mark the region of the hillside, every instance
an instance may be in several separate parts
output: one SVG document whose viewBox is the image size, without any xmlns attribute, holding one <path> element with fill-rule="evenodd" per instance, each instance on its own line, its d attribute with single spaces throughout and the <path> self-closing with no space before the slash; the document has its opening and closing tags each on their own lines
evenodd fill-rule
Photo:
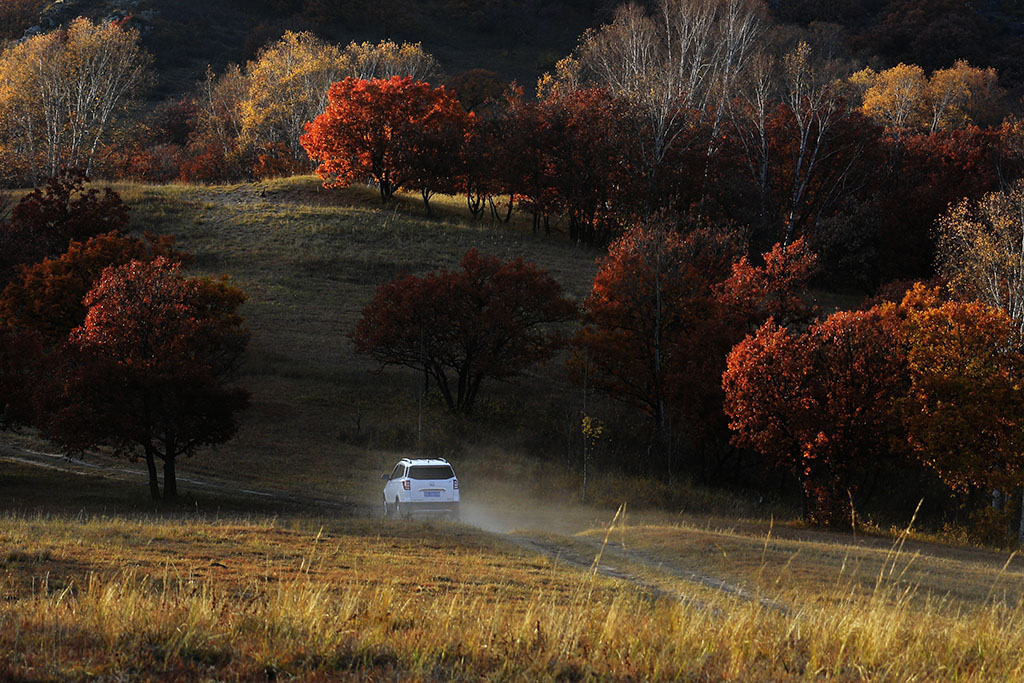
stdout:
<svg viewBox="0 0 1024 683">
<path fill-rule="evenodd" d="M 80 14 L 96 19 L 129 17 L 142 33 L 145 47 L 155 55 L 158 78 L 150 97 L 154 102 L 189 91 L 210 66 L 219 74 L 227 63 L 243 63 L 254 56 L 260 47 L 288 30 L 309 30 L 333 42 L 396 40 L 422 43 L 426 50 L 436 56 L 448 77 L 476 67 L 494 71 L 502 78 L 532 87 L 538 77 L 574 48 L 581 33 L 610 19 L 617 3 L 594 0 L 489 0 L 477 3 L 443 0 L 429 2 L 344 0 L 329 2 L 306 0 L 229 0 L 213 4 L 190 0 L 67 0 L 53 4 L 22 0 L 5 33 L 13 37 L 34 25 L 47 30 Z M 884 67 L 898 62 L 917 63 L 929 70 L 950 66 L 957 59 L 966 59 L 976 66 L 994 66 L 1000 73 L 1003 86 L 1016 90 L 1024 83 L 1022 40 L 1024 36 L 1024 13 L 1012 3 L 992 0 L 967 4 L 948 0 L 877 0 L 822 3 L 803 0 L 771 0 L 768 5 L 781 34 L 795 27 L 832 34 L 857 61 Z M 32 9 L 42 8 L 39 19 Z"/>
<path fill-rule="evenodd" d="M 96 453 L 65 463 L 29 433 L 3 435 L 0 462 L 0 678 L 26 679 L 327 677 L 407 678 L 796 680 L 823 675 L 847 680 L 920 678 L 939 671 L 964 680 L 1019 678 L 1024 629 L 1024 566 L 1017 555 L 943 543 L 898 527 L 851 534 L 805 528 L 792 505 L 770 505 L 684 483 L 591 474 L 591 502 L 581 503 L 578 461 L 566 462 L 565 419 L 580 398 L 556 363 L 509 385 L 491 384 L 474 419 L 449 417 L 435 399 L 418 409 L 419 377 L 399 370 L 377 375 L 344 338 L 376 287 L 399 273 L 451 267 L 470 246 L 505 257 L 524 256 L 548 269 L 576 300 L 585 295 L 595 271 L 597 251 L 531 235 L 526 227 L 467 223 L 460 202 L 438 200 L 442 220 L 422 220 L 415 196 L 382 210 L 368 187 L 326 192 L 312 176 L 228 186 L 122 184 L 116 187 L 132 208 L 132 229 L 171 233 L 196 257 L 195 272 L 226 274 L 250 295 L 244 311 L 254 335 L 240 381 L 253 392 L 253 402 L 234 441 L 180 463 L 182 504 L 155 508 L 146 498 L 143 466 Z M 413 451 L 451 459 L 463 484 L 463 525 L 379 519 L 380 472 Z"/>
<path fill-rule="evenodd" d="M 376 288 L 402 272 L 420 273 L 454 265 L 471 246 L 501 257 L 527 256 L 548 270 L 576 299 L 584 296 L 594 271 L 595 253 L 490 226 L 426 221 L 408 214 L 380 211 L 371 190 L 328 192 L 312 176 L 254 184 L 212 187 L 122 185 L 117 188 L 133 208 L 132 228 L 176 234 L 182 247 L 195 254 L 197 270 L 226 274 L 250 296 L 243 312 L 254 332 L 241 382 L 254 392 L 254 403 L 238 436 L 213 457 L 195 460 L 196 473 L 228 474 L 251 485 L 302 489 L 349 498 L 376 506 L 378 493 L 362 499 L 361 482 L 390 466 L 391 453 L 417 447 L 419 377 L 399 370 L 373 376 L 374 365 L 354 354 L 346 338 Z M 554 409 L 566 389 L 558 371 L 529 377 L 514 392 L 497 383 L 484 388 L 486 404 L 479 426 L 446 416 L 442 404 L 429 403 L 423 425 L 423 450 L 440 455 L 461 455 L 459 442 L 450 438 L 452 429 L 464 433 L 469 441 L 492 430 L 487 418 L 494 418 L 502 433 L 515 434 L 508 449 L 526 449 L 549 438 Z M 516 428 L 528 422 L 537 430 L 523 433 Z M 371 452 L 373 457 L 352 457 Z"/>
<path fill-rule="evenodd" d="M 230 0 L 211 4 L 193 0 L 133 0 L 127 3 L 110 0 L 68 0 L 45 8 L 40 24 L 43 29 L 62 24 L 79 14 L 95 19 L 130 16 L 143 35 L 144 46 L 155 56 L 158 78 L 150 97 L 155 101 L 182 94 L 203 78 L 207 65 L 220 74 L 228 63 L 245 63 L 267 42 L 278 38 L 286 30 L 309 30 L 333 42 L 394 40 L 422 43 L 426 50 L 436 56 L 448 76 L 473 68 L 491 69 L 507 80 L 517 80 L 532 87 L 538 76 L 573 48 L 579 35 L 606 14 L 592 0 L 572 0 L 568 2 L 523 2 L 516 0 L 493 0 L 483 3 L 462 3 L 450 1 L 412 2 L 401 0 L 318 3 Z"/>
</svg>

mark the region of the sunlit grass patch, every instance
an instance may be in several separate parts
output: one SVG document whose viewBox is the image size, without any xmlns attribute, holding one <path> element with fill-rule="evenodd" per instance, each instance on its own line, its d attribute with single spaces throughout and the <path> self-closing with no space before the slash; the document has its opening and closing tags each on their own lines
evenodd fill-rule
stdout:
<svg viewBox="0 0 1024 683">
<path fill-rule="evenodd" d="M 822 604 L 839 604 L 851 598 L 876 597 L 883 586 L 888 594 L 904 593 L 915 604 L 942 602 L 950 611 L 969 611 L 1002 602 L 1012 604 L 1024 597 L 1024 559 L 1016 554 L 950 547 L 941 544 L 916 542 L 906 533 L 890 538 L 875 536 L 855 536 L 804 530 L 799 527 L 719 518 L 710 520 L 703 526 L 691 523 L 621 525 L 609 538 L 614 549 L 622 549 L 624 555 L 655 564 L 661 563 L 732 583 L 747 592 L 786 603 L 794 597 L 798 603 L 810 600 Z M 593 545 L 603 538 L 599 529 L 582 535 Z"/>
</svg>

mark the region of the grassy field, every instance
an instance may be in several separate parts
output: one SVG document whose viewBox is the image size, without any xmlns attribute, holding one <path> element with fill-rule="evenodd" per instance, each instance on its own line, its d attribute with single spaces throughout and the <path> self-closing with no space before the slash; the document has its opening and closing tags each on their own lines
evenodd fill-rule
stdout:
<svg viewBox="0 0 1024 683">
<path fill-rule="evenodd" d="M 797 563 L 777 563 L 775 552 L 821 548 L 825 540 L 784 548 L 768 539 L 757 572 L 777 579 L 754 599 L 710 586 L 678 581 L 665 571 L 641 584 L 604 578 L 576 565 L 529 553 L 469 527 L 353 519 L 178 516 L 170 519 L 124 514 L 115 516 L 4 516 L 0 521 L 0 678 L 24 680 L 249 680 L 357 678 L 560 680 L 606 679 L 721 680 L 1017 680 L 1024 674 L 1024 608 L 1003 591 L 1008 580 L 1020 586 L 1019 571 L 964 576 L 962 582 L 991 582 L 991 591 L 968 601 L 934 594 L 907 580 L 912 559 L 890 546 L 875 584 L 866 590 L 844 570 L 812 580 Z M 705 561 L 716 553 L 693 548 L 692 530 L 626 527 L 612 533 L 630 538 L 671 537 Z M 706 530 L 703 537 L 723 541 L 722 534 Z"/>
<path fill-rule="evenodd" d="M 46 446 L 30 433 L 0 439 L 0 680 L 216 680 L 369 678 L 435 679 L 932 680 L 1011 680 L 1024 678 L 1024 560 L 1008 553 L 939 544 L 899 529 L 854 535 L 805 529 L 785 504 L 769 507 L 735 494 L 596 472 L 586 504 L 581 500 L 579 471 L 566 468 L 566 422 L 580 397 L 557 366 L 531 373 L 516 384 L 484 386 L 482 411 L 472 419 L 449 417 L 433 398 L 420 409 L 418 377 L 396 370 L 379 375 L 350 349 L 345 336 L 378 286 L 400 273 L 453 267 L 470 246 L 504 257 L 523 256 L 547 269 L 576 300 L 586 296 L 598 253 L 531 234 L 525 225 L 468 224 L 460 201 L 438 200 L 440 220 L 425 220 L 414 197 L 382 210 L 370 190 L 323 191 L 312 177 L 222 187 L 118 185 L 132 209 L 133 230 L 178 234 L 180 246 L 196 255 L 195 272 L 227 275 L 250 295 L 244 311 L 254 335 L 240 382 L 253 391 L 253 404 L 233 442 L 180 463 L 182 505 L 156 508 L 148 499 L 141 466 L 92 452 L 82 461 L 16 457 Z M 379 520 L 380 473 L 411 452 L 443 455 L 453 460 L 464 488 L 463 525 Z"/>
</svg>

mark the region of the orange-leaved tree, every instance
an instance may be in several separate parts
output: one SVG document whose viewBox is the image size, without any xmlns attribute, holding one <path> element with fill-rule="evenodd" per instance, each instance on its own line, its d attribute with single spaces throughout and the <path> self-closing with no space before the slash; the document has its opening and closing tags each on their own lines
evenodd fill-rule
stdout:
<svg viewBox="0 0 1024 683">
<path fill-rule="evenodd" d="M 1024 368 L 1024 356 L 1020 351 L 1017 325 L 1004 311 L 979 302 L 940 301 L 938 293 L 919 284 L 906 295 L 902 304 L 906 317 L 903 329 L 909 366 L 910 389 L 901 406 L 909 451 L 924 465 L 934 470 L 950 488 L 961 491 L 984 487 L 1006 491 L 1019 485 L 1024 467 L 1024 390 L 1019 382 Z"/>
<path fill-rule="evenodd" d="M 406 77 L 366 80 L 349 77 L 330 86 L 327 109 L 306 126 L 306 133 L 299 139 L 310 158 L 320 163 L 316 171 L 324 180 L 326 186 L 341 187 L 360 181 L 374 182 L 384 202 L 399 189 L 416 180 L 421 189 L 430 185 L 422 176 L 429 156 L 447 153 L 437 145 L 451 145 L 448 133 L 462 125 L 464 135 L 469 118 L 452 92 Z"/>
<path fill-rule="evenodd" d="M 235 414 L 248 403 L 248 392 L 228 385 L 250 336 L 237 312 L 245 294 L 221 280 L 185 278 L 179 271 L 180 266 L 161 257 L 147 263 L 136 261 L 107 269 L 84 301 L 88 311 L 84 323 L 72 331 L 69 342 L 56 360 L 50 384 L 41 393 L 41 426 L 70 453 L 103 443 L 132 458 L 140 451 L 148 466 L 150 491 L 153 498 L 160 498 L 156 462 L 162 460 L 164 473 L 163 499 L 172 500 L 177 496 L 175 465 L 178 457 L 229 440 L 236 430 Z"/>
<path fill-rule="evenodd" d="M 472 250 L 465 254 L 457 271 L 442 270 L 422 276 L 408 275 L 381 286 L 349 337 L 358 352 L 369 355 L 383 366 L 400 365 L 422 371 L 425 378 L 434 380 L 450 411 L 471 412 L 483 379 L 510 380 L 530 365 L 548 360 L 563 344 L 556 326 L 575 317 L 575 306 L 563 297 L 560 285 L 543 270 L 521 259 L 505 262 Z"/>
</svg>

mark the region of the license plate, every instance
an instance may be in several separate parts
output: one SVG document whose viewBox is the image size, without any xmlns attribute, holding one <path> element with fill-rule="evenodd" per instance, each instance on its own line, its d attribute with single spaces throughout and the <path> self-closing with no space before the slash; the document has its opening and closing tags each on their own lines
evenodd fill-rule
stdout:
<svg viewBox="0 0 1024 683">
<path fill-rule="evenodd" d="M 424 497 L 435 498 L 441 498 L 441 491 L 424 491 L 423 493 Z"/>
</svg>

